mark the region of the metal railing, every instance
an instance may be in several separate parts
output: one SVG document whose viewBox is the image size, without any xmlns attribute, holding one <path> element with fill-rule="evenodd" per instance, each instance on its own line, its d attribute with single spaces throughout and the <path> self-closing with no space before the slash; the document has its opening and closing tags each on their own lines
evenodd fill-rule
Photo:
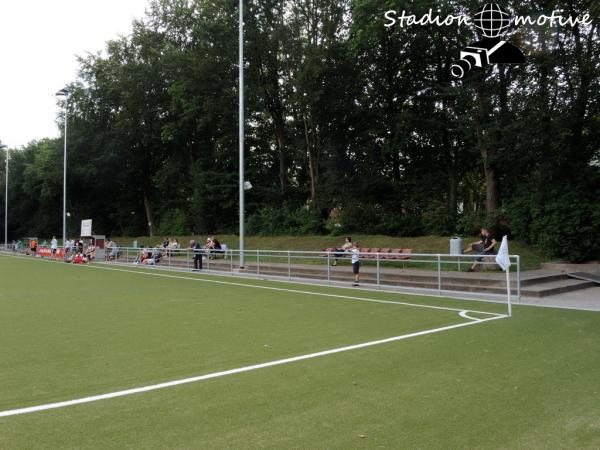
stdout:
<svg viewBox="0 0 600 450">
<path fill-rule="evenodd" d="M 411 293 L 507 302 L 509 315 L 511 310 L 511 297 L 521 302 L 521 261 L 518 255 L 510 255 L 512 279 L 499 270 L 495 262 L 495 255 L 464 254 L 460 255 L 440 254 L 375 252 L 360 254 L 360 285 L 365 287 Z M 179 249 L 118 247 L 106 249 L 104 258 L 95 261 L 103 264 L 136 265 L 176 271 L 200 272 L 220 275 L 301 282 L 338 286 L 348 286 L 354 282 L 349 253 L 340 251 L 321 252 L 309 251 L 244 250 L 245 267 L 240 267 L 240 251 L 232 249 L 218 251 L 203 249 Z M 0 246 L 4 253 L 28 255 L 27 249 L 14 249 L 10 244 L 7 249 Z M 466 270 L 476 262 L 477 271 L 473 273 Z M 196 263 L 199 269 L 195 269 L 194 259 L 202 261 Z"/>
<path fill-rule="evenodd" d="M 194 259 L 202 258 L 199 271 L 208 273 L 296 281 L 310 281 L 334 285 L 347 284 L 353 281 L 353 277 L 349 253 L 337 251 L 323 252 L 308 251 L 244 250 L 244 267 L 240 267 L 240 251 L 233 249 L 219 251 L 183 249 L 139 248 L 121 247 L 106 250 L 106 264 L 135 264 L 172 270 L 195 271 Z M 461 255 L 440 254 L 375 252 L 360 254 L 361 267 L 360 271 L 361 285 L 379 289 L 383 288 L 451 296 L 484 297 L 492 299 L 507 299 L 507 283 L 503 272 L 497 268 L 494 255 L 465 254 Z M 521 295 L 521 279 L 520 256 L 511 254 L 512 271 L 516 274 L 510 282 L 510 294 L 520 301 Z M 475 262 L 476 272 L 466 272 Z"/>
</svg>

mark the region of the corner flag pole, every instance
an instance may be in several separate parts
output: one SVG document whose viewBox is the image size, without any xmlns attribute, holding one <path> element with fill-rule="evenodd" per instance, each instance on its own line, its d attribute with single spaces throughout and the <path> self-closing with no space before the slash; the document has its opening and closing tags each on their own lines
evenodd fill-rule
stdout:
<svg viewBox="0 0 600 450">
<path fill-rule="evenodd" d="M 6 167 L 5 172 L 5 204 L 4 227 L 4 240 L 5 250 L 8 250 L 8 238 L 7 240 L 8 232 L 7 234 L 8 226 L 8 191 L 9 169 L 9 152 L 8 147 L 5 150 Z"/>
<path fill-rule="evenodd" d="M 506 276 L 507 294 L 508 312 L 508 316 L 511 317 L 512 315 L 512 306 L 511 293 L 510 274 L 510 270 L 509 266 L 506 270 Z"/>
<path fill-rule="evenodd" d="M 512 302 L 511 295 L 510 272 L 510 268 L 511 264 L 509 251 L 508 246 L 508 239 L 505 235 L 502 240 L 500 248 L 498 253 L 496 256 L 496 263 L 505 271 L 506 275 L 507 296 L 508 316 L 512 316 Z"/>
<path fill-rule="evenodd" d="M 244 23 L 243 0 L 239 0 L 239 253 L 239 264 L 240 268 L 244 268 L 245 263 L 244 258 L 244 239 L 245 235 L 244 224 L 245 211 L 244 186 L 244 133 L 244 47 L 243 43 L 244 35 Z"/>
</svg>

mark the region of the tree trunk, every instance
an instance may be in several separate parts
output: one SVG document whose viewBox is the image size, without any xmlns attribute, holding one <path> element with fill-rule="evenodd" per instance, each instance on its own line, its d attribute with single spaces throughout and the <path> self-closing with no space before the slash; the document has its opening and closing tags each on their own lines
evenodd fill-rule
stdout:
<svg viewBox="0 0 600 450">
<path fill-rule="evenodd" d="M 278 126 L 276 132 L 276 143 L 279 159 L 279 181 L 282 194 L 286 192 L 287 186 L 287 159 L 285 151 L 284 138 L 284 132 L 283 128 Z"/>
<path fill-rule="evenodd" d="M 486 211 L 489 213 L 496 211 L 499 206 L 499 199 L 497 175 L 496 170 L 491 162 L 491 152 L 493 155 L 493 151 L 490 151 L 488 146 L 484 141 L 482 134 L 481 127 L 477 126 L 478 142 L 483 161 L 486 190 Z"/>
<path fill-rule="evenodd" d="M 309 125 L 306 116 L 303 116 L 305 140 L 308 160 L 310 182 L 311 200 L 314 205 L 317 197 L 317 187 L 319 172 L 319 155 L 317 138 L 313 129 Z"/>
<path fill-rule="evenodd" d="M 457 197 L 458 179 L 454 162 L 455 161 L 451 161 L 448 165 L 448 183 L 449 187 L 448 196 L 448 208 L 449 212 L 452 216 L 456 216 L 457 210 Z"/>
<path fill-rule="evenodd" d="M 573 109 L 572 132 L 570 155 L 569 161 L 586 161 L 590 156 L 586 154 L 582 154 L 582 150 L 586 147 L 583 144 L 583 132 L 588 108 L 590 87 L 593 78 L 590 74 L 590 62 L 592 49 L 594 45 L 592 38 L 595 34 L 596 24 L 588 35 L 587 42 L 587 52 L 584 48 L 580 27 L 578 25 L 573 27 L 575 58 L 577 62 L 579 79 L 577 93 Z"/>
<path fill-rule="evenodd" d="M 447 126 L 443 126 L 442 131 L 442 147 L 441 152 L 444 156 L 448 179 L 448 193 L 447 204 L 448 212 L 455 218 L 457 211 L 457 200 L 458 178 L 456 164 L 456 154 L 453 143 L 451 141 L 448 129 L 450 122 L 450 120 L 445 112 L 447 109 L 446 101 L 442 99 L 442 108 L 444 121 Z"/>
<path fill-rule="evenodd" d="M 149 235 L 150 237 L 154 236 L 154 224 L 152 208 L 148 197 L 146 193 L 144 193 L 143 199 L 146 216 L 148 227 Z"/>
<path fill-rule="evenodd" d="M 486 190 L 486 212 L 493 212 L 497 210 L 499 206 L 499 191 L 498 187 L 497 174 L 495 169 L 491 165 L 487 164 L 483 167 L 485 168 Z"/>
<path fill-rule="evenodd" d="M 495 159 L 496 151 L 483 134 L 483 127 L 489 123 L 489 113 L 490 109 L 489 102 L 485 92 L 485 82 L 486 74 L 482 74 L 481 78 L 476 83 L 478 111 L 478 125 L 476 126 L 477 140 L 478 145 L 483 162 L 486 187 L 486 211 L 489 213 L 496 211 L 499 206 L 499 186 L 495 164 Z"/>
</svg>

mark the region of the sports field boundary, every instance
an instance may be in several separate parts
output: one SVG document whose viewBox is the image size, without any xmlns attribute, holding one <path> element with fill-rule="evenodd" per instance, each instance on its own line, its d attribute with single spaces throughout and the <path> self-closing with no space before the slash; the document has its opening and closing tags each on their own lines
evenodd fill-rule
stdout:
<svg viewBox="0 0 600 450">
<path fill-rule="evenodd" d="M 68 265 L 68 267 L 75 267 L 82 270 L 91 269 L 95 269 L 165 278 L 234 286 L 300 294 L 349 300 L 404 306 L 419 308 L 442 310 L 460 313 L 464 311 L 491 316 L 505 316 L 504 314 L 485 311 L 476 310 L 468 308 L 456 308 L 388 300 L 375 299 L 364 297 L 345 295 L 323 292 L 307 291 L 299 289 L 292 289 L 256 284 L 251 284 L 229 281 L 204 278 L 202 276 L 215 277 L 222 277 L 222 275 L 215 274 L 193 273 L 200 277 L 178 275 L 167 273 L 157 272 L 161 270 L 169 273 L 170 271 L 164 269 L 147 267 L 141 268 L 128 268 L 130 269 L 112 267 L 108 264 L 100 263 L 82 265 Z M 41 261 L 49 263 L 57 263 L 57 261 L 37 258 L 32 258 L 21 256 L 5 255 L 5 256 L 34 261 Z M 327 288 L 338 289 L 338 286 L 321 286 Z M 422 294 L 420 296 L 433 297 L 439 297 Z M 378 290 L 369 290 L 372 292 L 383 292 Z M 465 300 L 474 300 L 472 299 L 462 299 Z M 288 281 L 287 283 L 294 284 Z M 447 298 L 443 296 L 441 298 Z"/>
<path fill-rule="evenodd" d="M 306 354 L 238 368 L 170 381 L 139 387 L 90 396 L 64 401 L 8 410 L 0 411 L 0 418 L 27 414 L 89 403 L 153 391 L 232 375 L 244 373 L 321 357 L 390 343 L 465 327 L 506 318 L 509 316 L 502 315 L 481 319 L 461 316 L 471 321 L 411 333 L 332 349 Z"/>
<path fill-rule="evenodd" d="M 197 273 L 204 276 L 209 276 L 250 280 L 267 281 L 277 283 L 301 285 L 324 287 L 356 291 L 357 288 L 335 282 L 329 283 L 311 279 L 292 279 L 294 280 L 269 278 L 265 276 L 250 276 L 246 274 L 238 274 L 238 273 L 205 271 L 201 273 L 178 269 L 167 269 L 160 267 L 155 267 L 149 266 L 142 268 L 145 270 L 174 272 L 179 273 Z M 451 291 L 445 291 L 441 297 L 437 292 L 429 294 L 421 292 L 413 292 L 409 289 L 381 287 L 376 289 L 362 286 L 357 289 L 363 292 L 381 292 L 419 296 L 433 297 L 472 301 L 484 303 L 493 303 L 506 305 L 506 301 L 495 300 L 488 298 L 482 298 L 476 295 L 471 296 L 457 296 Z M 539 308 L 572 310 L 576 311 L 593 312 L 598 312 L 598 308 L 593 308 L 572 304 L 565 305 L 553 303 L 546 303 L 537 299 L 530 299 L 524 296 L 514 306 L 523 306 Z M 11 252 L 0 250 L 0 256 L 9 258 L 34 259 L 24 255 L 16 255 Z M 124 267 L 130 267 L 130 264 L 116 264 L 113 263 L 105 265 L 118 265 Z M 97 262 L 91 264 L 94 266 L 106 264 Z M 56 262 L 43 259 L 46 262 Z M 40 260 L 38 257 L 34 260 Z"/>
<path fill-rule="evenodd" d="M 109 267 L 105 265 L 68 265 L 76 270 L 103 270 L 122 273 L 150 276 L 171 279 L 227 285 L 257 289 L 264 289 L 273 291 L 347 300 L 369 302 L 407 307 L 424 308 L 443 311 L 456 312 L 458 316 L 466 321 L 396 336 L 339 347 L 236 368 L 153 384 L 62 401 L 0 411 L 0 418 L 26 414 L 62 408 L 88 403 L 131 395 L 234 375 L 336 354 L 363 349 L 371 347 L 461 328 L 507 318 L 509 315 L 461 308 L 455 308 L 353 296 L 324 292 L 307 291 L 280 287 L 251 284 L 229 281 L 140 270 Z M 43 261 L 51 264 L 56 261 L 27 258 L 18 258 L 33 261 Z M 487 317 L 482 318 L 473 316 L 470 314 L 480 314 Z"/>
<path fill-rule="evenodd" d="M 358 289 L 350 285 L 353 281 L 328 280 L 320 278 L 276 275 L 272 274 L 243 272 L 238 270 L 233 271 L 224 271 L 205 268 L 200 271 L 179 267 L 155 265 L 137 266 L 142 269 L 182 273 L 194 273 L 200 275 L 236 278 L 251 280 L 260 280 L 281 283 L 301 284 L 354 290 Z M 467 292 L 448 289 L 425 288 L 399 285 L 379 285 L 363 282 L 360 286 L 360 291 L 383 292 L 406 294 L 417 296 L 438 297 L 503 304 L 507 304 L 506 294 L 474 292 L 472 295 Z M 95 261 L 91 265 L 101 265 L 127 267 L 132 267 L 132 263 L 115 261 L 108 262 L 102 261 Z"/>
</svg>

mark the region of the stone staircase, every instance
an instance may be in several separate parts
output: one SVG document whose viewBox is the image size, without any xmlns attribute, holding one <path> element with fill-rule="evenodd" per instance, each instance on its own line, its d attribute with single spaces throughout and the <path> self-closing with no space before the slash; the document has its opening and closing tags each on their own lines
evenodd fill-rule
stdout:
<svg viewBox="0 0 600 450">
<path fill-rule="evenodd" d="M 328 280 L 335 283 L 351 283 L 353 279 L 350 266 L 346 264 L 328 268 L 323 264 L 293 264 L 290 271 L 286 263 L 265 262 L 257 266 L 255 262 L 250 262 L 242 269 L 237 268 L 235 262 L 233 266 L 235 273 L 287 279 L 303 279 Z M 566 273 L 554 270 L 542 269 L 521 272 L 521 296 L 539 298 L 595 287 L 593 282 L 570 279 Z M 454 271 L 442 271 L 441 276 L 441 286 L 444 291 L 501 295 L 506 293 L 505 274 L 500 271 L 462 272 Z M 385 286 L 424 289 L 434 291 L 438 291 L 438 275 L 436 271 L 395 267 L 383 267 L 380 271 L 379 283 Z M 209 262 L 204 261 L 204 268 L 213 271 L 231 273 L 231 260 L 216 259 Z M 361 284 L 377 285 L 377 275 L 375 266 L 366 265 L 361 268 Z M 184 269 L 189 267 L 189 262 L 178 258 L 169 262 L 162 260 L 160 266 L 170 265 L 174 268 Z M 517 295 L 517 273 L 511 272 L 511 292 Z"/>
<path fill-rule="evenodd" d="M 528 278 L 529 279 L 522 280 L 522 295 L 533 297 L 544 297 L 591 288 L 595 286 L 593 282 L 572 279 L 568 277 L 566 273 L 557 272 L 557 273 L 551 275 Z"/>
</svg>

